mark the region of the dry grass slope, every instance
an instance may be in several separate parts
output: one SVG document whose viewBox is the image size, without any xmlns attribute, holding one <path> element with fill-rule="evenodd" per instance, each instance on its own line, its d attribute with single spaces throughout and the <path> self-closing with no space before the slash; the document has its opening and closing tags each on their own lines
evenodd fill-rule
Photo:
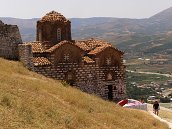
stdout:
<svg viewBox="0 0 172 129">
<path fill-rule="evenodd" d="M 167 126 L 155 119 L 147 113 L 140 111 L 125 109 L 119 107 L 112 103 L 102 100 L 99 98 L 92 95 L 89 95 L 71 87 L 60 83 L 61 82 L 50 79 L 29 71 L 22 66 L 19 62 L 8 61 L 0 58 L 0 128 L 7 129 L 14 129 L 23 128 L 36 129 L 40 128 L 45 129 L 63 129 L 67 128 L 72 129 L 81 129 L 79 128 L 88 129 L 167 129 Z"/>
</svg>

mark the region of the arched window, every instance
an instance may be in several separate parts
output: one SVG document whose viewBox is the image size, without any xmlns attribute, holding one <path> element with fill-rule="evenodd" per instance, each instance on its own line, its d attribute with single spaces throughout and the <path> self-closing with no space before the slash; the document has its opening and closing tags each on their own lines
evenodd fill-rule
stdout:
<svg viewBox="0 0 172 129">
<path fill-rule="evenodd" d="M 39 39 L 37 40 L 42 41 L 42 30 L 39 30 L 38 33 L 38 37 Z"/>
<path fill-rule="evenodd" d="M 61 29 L 59 27 L 57 30 L 57 41 L 61 41 Z"/>
</svg>

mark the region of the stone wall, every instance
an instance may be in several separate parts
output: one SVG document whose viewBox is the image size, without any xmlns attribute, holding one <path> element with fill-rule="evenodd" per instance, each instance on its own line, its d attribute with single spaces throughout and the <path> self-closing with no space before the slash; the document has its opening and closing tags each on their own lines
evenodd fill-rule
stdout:
<svg viewBox="0 0 172 129">
<path fill-rule="evenodd" d="M 89 64 L 86 63 L 82 61 L 80 62 L 62 62 L 62 60 L 58 60 L 58 62 L 56 62 L 58 57 L 56 52 L 53 54 L 45 57 L 53 63 L 49 65 L 38 66 L 34 66 L 33 59 L 33 58 L 37 57 L 37 54 L 32 53 L 32 49 L 30 44 L 21 44 L 20 46 L 19 44 L 20 55 L 20 59 L 26 67 L 34 71 L 47 77 L 48 77 L 59 80 L 64 80 L 68 82 L 71 85 L 81 90 L 90 94 L 94 94 L 106 100 L 110 100 L 115 101 L 122 99 L 126 95 L 125 80 L 125 68 L 121 61 L 121 66 L 118 65 L 114 66 L 99 66 L 99 58 L 96 59 L 96 62 Z M 38 56 L 43 57 L 43 53 Z"/>
<path fill-rule="evenodd" d="M 18 49 L 19 47 L 19 52 L 20 60 L 28 69 L 33 70 L 34 70 L 33 61 L 32 62 L 33 59 L 32 46 L 28 44 L 23 45 L 25 44 L 19 44 Z"/>
<path fill-rule="evenodd" d="M 111 99 L 108 97 L 109 91 L 108 86 L 111 86 L 112 90 L 113 97 L 112 100 L 115 101 L 120 99 L 125 96 L 125 87 L 123 74 L 118 67 L 111 67 L 107 69 L 106 67 L 99 67 L 95 64 L 85 65 L 79 65 L 76 63 L 60 63 L 56 66 L 51 66 L 53 65 L 48 66 L 34 67 L 34 71 L 47 77 L 53 78 L 59 80 L 65 80 L 69 83 L 75 87 L 76 87 L 81 90 L 90 94 L 94 94 L 103 98 L 104 99 Z M 108 73 L 110 73 L 114 74 L 116 78 L 112 78 L 111 80 L 107 80 L 107 75 L 107 71 L 109 71 Z M 69 80 L 68 75 L 69 73 L 71 77 Z"/>
<path fill-rule="evenodd" d="M 0 24 L 0 57 L 3 57 L 9 59 L 18 59 L 19 57 L 18 44 L 22 43 L 21 37 L 19 31 L 18 27 L 15 25 L 9 25 L 3 24 L 1 21 Z"/>
</svg>

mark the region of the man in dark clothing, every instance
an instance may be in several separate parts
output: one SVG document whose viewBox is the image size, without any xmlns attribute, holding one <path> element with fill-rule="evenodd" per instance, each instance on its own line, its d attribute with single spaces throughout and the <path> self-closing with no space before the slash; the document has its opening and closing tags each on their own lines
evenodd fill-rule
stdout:
<svg viewBox="0 0 172 129">
<path fill-rule="evenodd" d="M 159 113 L 159 105 L 158 101 L 155 101 L 153 105 L 154 112 L 157 116 Z"/>
</svg>

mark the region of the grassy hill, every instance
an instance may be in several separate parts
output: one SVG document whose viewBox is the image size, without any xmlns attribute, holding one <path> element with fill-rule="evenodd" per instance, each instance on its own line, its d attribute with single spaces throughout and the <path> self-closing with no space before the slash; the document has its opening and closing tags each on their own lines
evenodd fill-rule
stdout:
<svg viewBox="0 0 172 129">
<path fill-rule="evenodd" d="M 67 84 L 51 79 L 50 79 L 29 71 L 22 66 L 19 62 L 8 61 L 0 58 L 0 128 L 7 129 L 29 128 L 36 129 L 40 128 L 45 129 L 63 129 L 67 128 L 72 129 L 80 128 L 99 129 L 160 129 L 167 129 L 167 126 L 155 119 L 146 112 L 122 108 L 117 106 L 113 103 L 105 101 L 93 95 L 89 95 L 67 85 Z"/>
</svg>

